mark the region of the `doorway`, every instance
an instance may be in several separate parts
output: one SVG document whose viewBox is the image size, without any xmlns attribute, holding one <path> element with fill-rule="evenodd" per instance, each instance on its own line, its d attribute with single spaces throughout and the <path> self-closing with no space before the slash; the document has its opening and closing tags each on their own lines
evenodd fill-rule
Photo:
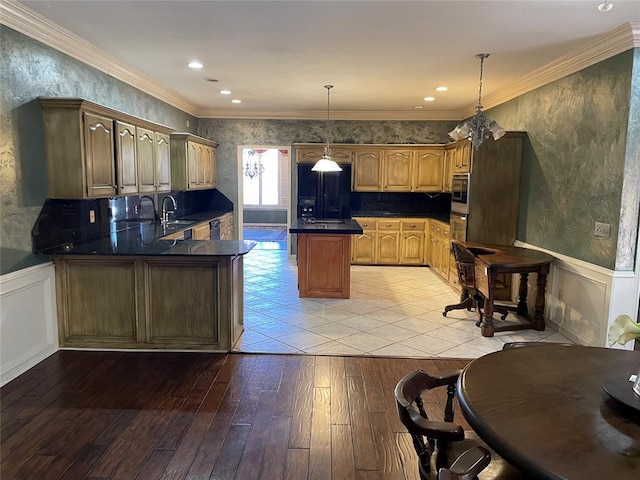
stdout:
<svg viewBox="0 0 640 480">
<path fill-rule="evenodd" d="M 275 249 L 288 250 L 288 226 L 290 222 L 291 169 L 290 160 L 290 146 L 240 145 L 238 149 L 238 173 L 239 183 L 238 187 L 239 217 L 238 221 L 241 233 L 240 239 L 258 241 L 258 249 Z"/>
</svg>

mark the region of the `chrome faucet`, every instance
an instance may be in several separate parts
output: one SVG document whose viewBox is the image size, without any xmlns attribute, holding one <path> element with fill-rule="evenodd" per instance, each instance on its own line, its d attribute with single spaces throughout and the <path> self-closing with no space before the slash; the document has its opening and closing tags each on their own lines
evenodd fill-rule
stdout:
<svg viewBox="0 0 640 480">
<path fill-rule="evenodd" d="M 135 206 L 134 208 L 134 212 L 137 216 L 140 212 L 140 209 L 143 199 L 147 199 L 151 201 L 153 208 L 153 219 L 155 222 L 158 218 L 156 207 L 153 198 L 147 195 L 144 195 L 139 198 L 138 202 Z"/>
<path fill-rule="evenodd" d="M 175 199 L 172 195 L 166 195 L 162 200 L 162 217 L 161 221 L 164 225 L 165 224 L 169 221 L 168 220 L 169 213 L 174 213 L 177 209 L 177 203 Z M 172 203 L 172 210 L 171 212 L 167 210 L 166 206 L 166 202 L 165 202 L 168 198 Z"/>
</svg>

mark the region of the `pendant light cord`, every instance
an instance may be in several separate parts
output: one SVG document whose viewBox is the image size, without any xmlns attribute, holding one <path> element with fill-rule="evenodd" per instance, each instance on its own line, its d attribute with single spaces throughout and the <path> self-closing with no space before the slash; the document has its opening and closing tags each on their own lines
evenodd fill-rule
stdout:
<svg viewBox="0 0 640 480">
<path fill-rule="evenodd" d="M 327 89 L 327 117 L 326 134 L 327 144 L 326 146 L 327 156 L 329 156 L 330 150 L 330 130 L 329 126 L 330 114 L 330 91 L 332 87 L 333 89 L 333 85 L 326 85 L 323 87 Z"/>
<path fill-rule="evenodd" d="M 482 95 L 482 91 L 483 71 L 483 65 L 484 59 L 488 57 L 490 55 L 486 53 L 482 53 L 484 54 L 479 54 L 475 56 L 480 59 L 480 69 L 479 88 L 478 105 L 478 109 L 482 109 L 481 99 Z"/>
</svg>

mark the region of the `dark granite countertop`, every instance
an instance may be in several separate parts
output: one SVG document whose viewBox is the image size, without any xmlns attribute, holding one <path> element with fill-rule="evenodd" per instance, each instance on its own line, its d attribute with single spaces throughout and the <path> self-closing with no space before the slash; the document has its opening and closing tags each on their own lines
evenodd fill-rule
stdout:
<svg viewBox="0 0 640 480">
<path fill-rule="evenodd" d="M 290 233 L 304 233 L 339 234 L 362 234 L 363 230 L 356 220 L 350 219 L 316 219 L 312 222 L 299 218 L 294 221 L 289 229 Z"/>
<path fill-rule="evenodd" d="M 67 243 L 53 247 L 41 253 L 51 254 L 74 255 L 138 255 L 142 256 L 173 255 L 232 256 L 247 254 L 257 243 L 253 241 L 219 240 L 167 240 L 162 237 L 188 229 L 200 223 L 220 217 L 228 212 L 206 211 L 172 220 L 167 224 L 163 225 L 150 219 L 133 219 L 109 222 L 109 232 L 97 238 L 87 239 L 72 243 Z"/>
</svg>

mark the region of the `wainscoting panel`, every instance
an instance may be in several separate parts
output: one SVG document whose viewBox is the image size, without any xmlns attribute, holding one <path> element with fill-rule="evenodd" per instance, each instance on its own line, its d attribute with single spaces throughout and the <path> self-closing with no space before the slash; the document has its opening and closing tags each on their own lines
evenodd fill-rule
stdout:
<svg viewBox="0 0 640 480">
<path fill-rule="evenodd" d="M 624 313 L 629 315 L 636 321 L 639 291 L 637 274 L 633 271 L 617 272 L 531 245 L 516 241 L 516 246 L 530 248 L 546 252 L 555 257 L 547 283 L 546 306 L 545 314 L 547 323 L 555 327 L 558 331 L 578 344 L 603 347 L 608 346 L 607 335 L 609 326 L 618 315 Z M 529 278 L 529 300 L 535 297 L 535 274 Z"/>
<path fill-rule="evenodd" d="M 58 340 L 55 295 L 55 271 L 52 263 L 46 263 L 1 276 L 0 281 L 0 306 L 1 312 L 0 335 L 0 385 L 4 385 L 58 350 Z"/>
</svg>

